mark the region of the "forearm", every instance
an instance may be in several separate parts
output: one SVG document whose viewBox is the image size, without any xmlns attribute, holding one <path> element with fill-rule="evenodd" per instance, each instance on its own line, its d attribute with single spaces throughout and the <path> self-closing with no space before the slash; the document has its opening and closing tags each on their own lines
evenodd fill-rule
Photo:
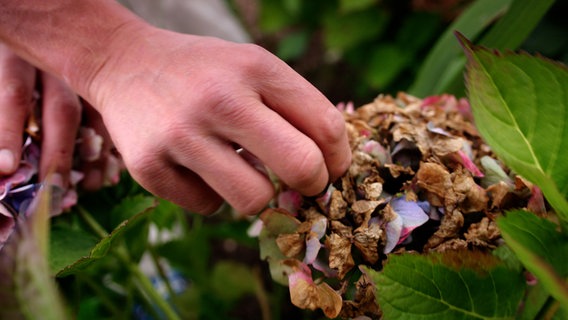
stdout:
<svg viewBox="0 0 568 320">
<path fill-rule="evenodd" d="M 0 39 L 10 46 L 16 53 L 38 67 L 51 73 L 65 80 L 74 90 L 83 95 L 88 95 L 89 86 L 92 79 L 109 58 L 112 52 L 120 52 L 117 48 L 128 45 L 128 41 L 137 36 L 137 30 L 146 24 L 113 0 L 0 0 Z M 132 35 L 129 37 L 120 36 L 128 32 Z"/>
</svg>

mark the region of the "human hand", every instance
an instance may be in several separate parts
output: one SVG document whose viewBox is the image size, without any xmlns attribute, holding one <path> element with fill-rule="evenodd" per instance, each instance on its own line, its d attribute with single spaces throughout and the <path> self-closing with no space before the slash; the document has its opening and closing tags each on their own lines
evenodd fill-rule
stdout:
<svg viewBox="0 0 568 320">
<path fill-rule="evenodd" d="M 84 89 L 86 97 L 101 113 L 105 123 L 132 176 L 149 191 L 195 212 L 205 214 L 215 211 L 224 199 L 239 212 L 252 215 L 263 208 L 273 196 L 274 190 L 269 178 L 254 168 L 234 150 L 239 146 L 253 154 L 286 184 L 306 195 L 314 195 L 322 191 L 328 183 L 343 174 L 350 162 L 351 154 L 346 135 L 343 116 L 321 93 L 283 62 L 260 47 L 249 44 L 236 44 L 216 39 L 179 34 L 157 29 L 136 25 L 132 28 L 124 27 L 114 34 L 110 54 Z"/>
<path fill-rule="evenodd" d="M 41 83 L 40 88 L 42 119 L 42 144 L 39 171 L 42 180 L 48 172 L 57 173 L 57 178 L 53 182 L 65 187 L 69 182 L 76 135 L 80 121 L 81 107 L 78 97 L 62 82 L 56 78 L 44 72 L 37 72 L 35 68 L 17 56 L 4 45 L 0 43 L 0 115 L 0 175 L 8 175 L 16 171 L 20 162 L 23 143 L 23 134 L 28 119 L 34 111 L 37 97 L 33 97 L 37 83 Z"/>
</svg>

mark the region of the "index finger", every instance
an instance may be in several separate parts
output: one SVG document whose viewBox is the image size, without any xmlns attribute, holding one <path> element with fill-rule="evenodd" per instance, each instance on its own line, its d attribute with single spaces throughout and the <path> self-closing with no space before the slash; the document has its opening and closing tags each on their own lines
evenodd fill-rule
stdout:
<svg viewBox="0 0 568 320">
<path fill-rule="evenodd" d="M 269 74 L 262 75 L 260 93 L 265 104 L 280 115 L 315 142 L 323 154 L 330 177 L 330 181 L 333 181 L 344 173 L 350 165 L 351 159 L 351 152 L 346 132 L 345 121 L 341 113 L 321 92 L 282 61 L 278 65 L 272 66 Z M 278 83 L 269 79 L 279 79 Z"/>
</svg>

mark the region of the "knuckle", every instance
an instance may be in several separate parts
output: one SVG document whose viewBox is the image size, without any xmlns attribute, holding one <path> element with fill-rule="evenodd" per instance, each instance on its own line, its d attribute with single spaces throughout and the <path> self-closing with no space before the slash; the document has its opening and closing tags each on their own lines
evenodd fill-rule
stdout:
<svg viewBox="0 0 568 320">
<path fill-rule="evenodd" d="M 319 183 L 317 181 L 320 176 L 320 171 L 324 165 L 323 157 L 319 151 L 315 147 L 301 153 L 297 153 L 295 156 L 296 161 L 290 163 L 292 167 L 288 168 L 287 172 L 292 173 L 290 185 L 304 189 L 315 183 Z"/>
<path fill-rule="evenodd" d="M 269 189 L 261 190 L 257 190 L 252 196 L 244 198 L 237 203 L 233 203 L 231 204 L 235 210 L 241 214 L 248 215 L 253 215 L 258 213 L 267 205 L 269 201 L 273 198 L 274 194 L 273 190 Z"/>
<path fill-rule="evenodd" d="M 339 111 L 334 108 L 327 108 L 321 115 L 322 122 L 321 123 L 325 126 L 318 131 L 321 133 L 321 139 L 323 139 L 322 143 L 326 145 L 331 145 L 335 144 L 339 142 L 345 138 L 346 132 L 345 121 L 343 115 Z"/>
<path fill-rule="evenodd" d="M 264 48 L 255 44 L 243 44 L 242 59 L 240 59 L 241 66 L 246 73 L 244 73 L 251 76 L 255 75 L 263 78 L 274 73 L 278 74 L 282 70 L 282 66 L 286 64 L 274 56 L 274 55 Z"/>
</svg>

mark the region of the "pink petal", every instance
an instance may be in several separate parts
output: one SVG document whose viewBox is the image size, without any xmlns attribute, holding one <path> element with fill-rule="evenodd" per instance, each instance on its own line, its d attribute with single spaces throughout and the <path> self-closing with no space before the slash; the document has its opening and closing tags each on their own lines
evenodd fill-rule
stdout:
<svg viewBox="0 0 568 320">
<path fill-rule="evenodd" d="M 362 147 L 362 151 L 370 155 L 379 160 L 381 164 L 390 163 L 391 161 L 389 155 L 387 151 L 381 144 L 374 140 L 368 140 L 368 141 L 364 143 Z"/>
<path fill-rule="evenodd" d="M 461 150 L 457 152 L 461 161 L 462 165 L 476 177 L 484 177 L 484 175 L 481 171 L 473 162 L 466 153 L 462 150 Z"/>
<path fill-rule="evenodd" d="M 285 190 L 287 191 L 280 192 L 277 199 L 278 207 L 286 210 L 291 214 L 295 216 L 300 208 L 302 203 L 302 196 L 299 192 L 292 190 Z"/>
</svg>

